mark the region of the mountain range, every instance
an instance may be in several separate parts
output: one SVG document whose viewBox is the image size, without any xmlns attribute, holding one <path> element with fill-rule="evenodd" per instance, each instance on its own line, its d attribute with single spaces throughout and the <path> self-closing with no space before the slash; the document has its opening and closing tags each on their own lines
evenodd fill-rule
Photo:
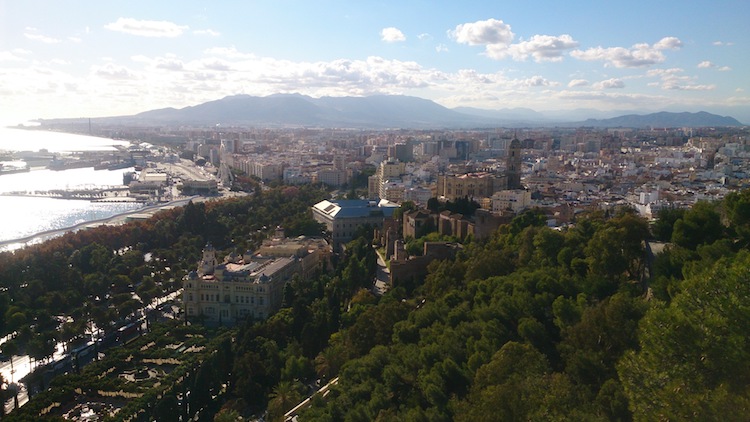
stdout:
<svg viewBox="0 0 750 422">
<path fill-rule="evenodd" d="M 575 121 L 566 121 L 554 116 L 524 108 L 489 110 L 465 107 L 450 109 L 429 100 L 411 96 L 379 95 L 360 97 L 327 97 L 315 98 L 298 94 L 277 94 L 264 97 L 244 95 L 229 96 L 221 99 L 179 109 L 173 108 L 156 109 L 129 116 L 106 117 L 91 119 L 102 124 L 137 126 L 174 125 L 215 126 L 313 127 L 366 128 L 380 129 L 391 128 L 433 129 L 444 128 L 525 127 L 559 126 L 618 127 L 646 128 L 651 127 L 710 127 L 743 126 L 735 118 L 703 112 L 691 113 L 662 112 L 642 115 L 630 114 L 610 118 Z M 42 124 L 71 122 L 71 119 L 42 120 Z M 588 112 L 589 117 L 597 111 L 578 110 L 578 115 Z"/>
</svg>

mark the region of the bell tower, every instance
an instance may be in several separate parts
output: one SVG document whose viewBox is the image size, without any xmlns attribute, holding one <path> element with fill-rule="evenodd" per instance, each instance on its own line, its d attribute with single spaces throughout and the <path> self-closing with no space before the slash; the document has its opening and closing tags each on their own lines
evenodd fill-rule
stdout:
<svg viewBox="0 0 750 422">
<path fill-rule="evenodd" d="M 215 266 L 217 265 L 216 258 L 216 251 L 210 242 L 206 244 L 203 250 L 203 255 L 199 267 L 199 275 L 213 274 Z"/>
<path fill-rule="evenodd" d="M 511 190 L 522 189 L 521 182 L 522 152 L 521 143 L 514 135 L 514 138 L 509 145 L 507 153 L 506 169 L 507 183 L 507 189 Z"/>
</svg>

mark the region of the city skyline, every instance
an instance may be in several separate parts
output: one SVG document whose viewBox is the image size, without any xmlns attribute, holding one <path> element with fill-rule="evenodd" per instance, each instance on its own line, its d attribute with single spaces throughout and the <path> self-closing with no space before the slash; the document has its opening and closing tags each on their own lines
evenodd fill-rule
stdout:
<svg viewBox="0 0 750 422">
<path fill-rule="evenodd" d="M 523 107 L 540 111 L 583 108 L 607 111 L 704 111 L 733 116 L 746 123 L 750 121 L 750 30 L 743 21 L 750 12 L 750 4 L 741 1 L 699 2 L 576 3 L 576 8 L 552 0 L 529 4 L 472 2 L 470 6 L 448 2 L 363 2 L 227 2 L 209 7 L 197 2 L 103 4 L 79 1 L 61 3 L 49 1 L 7 2 L 0 7 L 0 122 L 10 124 L 37 118 L 115 116 L 168 107 L 180 108 L 236 94 L 263 96 L 279 93 L 299 93 L 315 97 L 384 94 L 410 95 L 425 98 L 450 108 L 462 106 L 495 109 Z"/>
</svg>

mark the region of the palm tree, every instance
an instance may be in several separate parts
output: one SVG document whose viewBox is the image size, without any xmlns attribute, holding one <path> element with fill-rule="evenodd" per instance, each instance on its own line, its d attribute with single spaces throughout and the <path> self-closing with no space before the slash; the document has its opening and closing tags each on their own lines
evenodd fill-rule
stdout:
<svg viewBox="0 0 750 422">
<path fill-rule="evenodd" d="M 283 421 L 285 412 L 291 409 L 300 402 L 301 396 L 299 390 L 300 385 L 298 381 L 291 382 L 289 381 L 281 381 L 273 390 L 269 395 L 268 411 L 270 420 L 275 421 Z"/>
<path fill-rule="evenodd" d="M 217 414 L 214 418 L 214 422 L 236 422 L 245 420 L 241 416 L 236 410 L 228 409 L 224 409 Z"/>
</svg>

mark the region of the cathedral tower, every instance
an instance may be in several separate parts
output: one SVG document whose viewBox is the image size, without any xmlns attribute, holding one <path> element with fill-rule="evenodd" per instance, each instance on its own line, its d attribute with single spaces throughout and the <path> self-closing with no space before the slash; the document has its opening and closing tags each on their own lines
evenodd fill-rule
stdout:
<svg viewBox="0 0 750 422">
<path fill-rule="evenodd" d="M 515 136 L 508 148 L 506 165 L 507 189 L 511 190 L 518 189 L 522 189 L 521 182 L 522 152 L 521 143 Z"/>
</svg>

